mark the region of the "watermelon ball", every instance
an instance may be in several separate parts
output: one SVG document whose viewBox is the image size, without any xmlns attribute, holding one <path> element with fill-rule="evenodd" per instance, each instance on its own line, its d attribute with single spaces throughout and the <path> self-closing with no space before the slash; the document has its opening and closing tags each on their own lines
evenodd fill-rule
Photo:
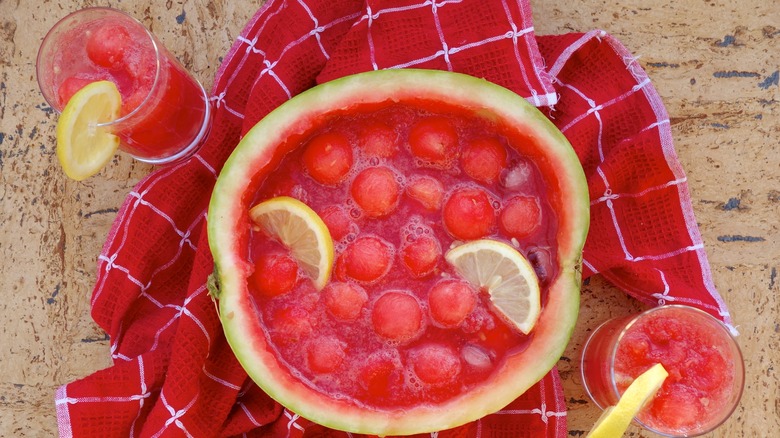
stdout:
<svg viewBox="0 0 780 438">
<path fill-rule="evenodd" d="M 495 138 L 479 138 L 473 140 L 468 143 L 462 152 L 460 159 L 461 167 L 468 176 L 482 183 L 491 184 L 495 183 L 499 177 L 506 164 L 507 156 L 506 150 L 499 140 Z"/>
<path fill-rule="evenodd" d="M 376 281 L 386 274 L 392 266 L 393 248 L 391 244 L 378 237 L 371 235 L 365 235 L 358 238 L 347 247 L 339 259 L 340 269 L 346 277 L 365 283 L 371 283 Z"/>
<path fill-rule="evenodd" d="M 314 372 L 322 374 L 331 373 L 337 370 L 343 361 L 345 356 L 344 344 L 340 340 L 335 337 L 329 336 L 323 336 L 309 342 L 309 347 L 307 353 L 307 360 L 309 369 Z"/>
<path fill-rule="evenodd" d="M 348 235 L 351 230 L 353 223 L 348 213 L 341 206 L 330 206 L 321 211 L 319 215 L 328 229 L 331 236 L 334 241 L 339 241 Z"/>
<path fill-rule="evenodd" d="M 299 306 L 291 305 L 274 309 L 268 317 L 267 325 L 275 342 L 284 345 L 299 342 L 312 333 L 313 329 L 309 312 Z"/>
<path fill-rule="evenodd" d="M 650 412 L 652 416 L 659 419 L 663 419 L 664 427 L 673 430 L 683 430 L 692 428 L 696 425 L 704 418 L 706 418 L 705 412 L 706 407 L 702 404 L 701 398 L 696 390 L 682 384 L 664 384 L 656 396 L 650 403 Z"/>
<path fill-rule="evenodd" d="M 446 168 L 450 166 L 456 155 L 458 147 L 458 135 L 454 126 L 447 118 L 439 116 L 424 118 L 413 125 L 409 133 L 409 144 L 411 152 L 414 156 L 424 162 L 438 168 Z"/>
<path fill-rule="evenodd" d="M 643 320 L 645 328 L 645 330 L 651 342 L 657 345 L 666 346 L 668 347 L 674 345 L 676 341 L 683 341 L 697 333 L 692 329 L 687 329 L 688 325 L 681 321 L 671 318 L 661 318 L 654 315 Z"/>
<path fill-rule="evenodd" d="M 351 187 L 351 194 L 355 201 L 367 216 L 375 218 L 385 216 L 393 212 L 398 204 L 400 193 L 400 187 L 394 172 L 386 167 L 373 167 L 363 170 L 353 181 Z"/>
<path fill-rule="evenodd" d="M 437 344 L 426 344 L 410 352 L 410 362 L 415 375 L 422 381 L 428 384 L 440 384 L 454 381 L 461 371 L 461 361 L 456 351 L 452 348 L 448 346 Z"/>
<path fill-rule="evenodd" d="M 360 367 L 358 373 L 358 382 L 363 389 L 369 394 L 373 396 L 386 396 L 390 394 L 392 386 L 400 381 L 400 370 L 391 352 L 380 350 L 368 356 Z"/>
<path fill-rule="evenodd" d="M 425 209 L 432 211 L 440 210 L 444 194 L 444 189 L 442 183 L 438 180 L 429 176 L 418 176 L 411 179 L 406 188 L 406 192 L 409 197 L 419 202 Z"/>
<path fill-rule="evenodd" d="M 296 260 L 287 254 L 264 254 L 257 258 L 255 265 L 255 270 L 250 278 L 257 290 L 263 295 L 270 297 L 282 295 L 291 291 L 297 282 L 299 266 Z"/>
<path fill-rule="evenodd" d="M 390 158 L 396 154 L 398 149 L 397 142 L 398 135 L 391 127 L 384 123 L 379 121 L 373 121 L 365 125 L 360 131 L 358 138 L 358 145 L 362 152 L 370 157 Z"/>
<path fill-rule="evenodd" d="M 122 62 L 125 56 L 125 52 L 132 43 L 132 39 L 127 29 L 120 25 L 108 23 L 92 31 L 86 43 L 86 49 L 87 55 L 92 62 L 102 67 L 109 68 L 118 68 L 122 66 Z"/>
<path fill-rule="evenodd" d="M 329 313 L 339 320 L 346 321 L 353 321 L 359 317 L 361 311 L 368 299 L 366 291 L 358 285 L 347 282 L 331 282 L 322 292 L 322 299 L 326 308 Z"/>
<path fill-rule="evenodd" d="M 521 238 L 529 237 L 541 224 L 541 209 L 539 201 L 536 197 L 522 195 L 513 197 L 506 202 L 501 211 L 499 221 L 501 230 L 510 237 Z"/>
<path fill-rule="evenodd" d="M 647 361 L 652 349 L 649 339 L 645 333 L 637 332 L 626 333 L 625 338 L 626 342 L 621 343 L 620 348 L 617 349 L 615 362 L 621 364 L 620 371 L 625 372 L 632 369 L 637 368 L 647 367 Z"/>
<path fill-rule="evenodd" d="M 715 391 L 719 388 L 725 386 L 727 381 L 731 379 L 731 374 L 725 371 L 731 367 L 727 360 L 718 350 L 714 349 L 713 350 L 701 351 L 702 357 L 700 363 L 685 363 L 683 371 L 687 380 L 691 387 L 707 392 Z M 717 341 L 710 343 L 710 345 L 716 345 Z"/>
<path fill-rule="evenodd" d="M 476 306 L 472 312 L 467 316 L 464 322 L 458 328 L 466 333 L 472 334 L 480 332 L 480 337 L 483 338 L 485 333 L 487 333 L 495 329 L 497 325 L 497 321 L 494 316 L 486 307 L 480 306 Z"/>
<path fill-rule="evenodd" d="M 477 301 L 476 291 L 466 282 L 452 279 L 444 279 L 435 284 L 430 290 L 428 294 L 428 304 L 431 317 L 434 321 L 442 326 L 451 328 L 461 324 L 475 308 Z"/>
<path fill-rule="evenodd" d="M 463 241 L 478 239 L 490 234 L 495 224 L 495 212 L 491 204 L 491 200 L 485 191 L 479 188 L 465 187 L 456 190 L 445 202 L 443 210 L 443 222 L 448 232 L 454 237 Z"/>
<path fill-rule="evenodd" d="M 372 310 L 372 324 L 375 332 L 384 339 L 396 342 L 406 342 L 419 335 L 423 326 L 422 310 L 418 300 L 408 293 L 399 291 L 391 291 L 383 294 L 374 304 Z"/>
<path fill-rule="evenodd" d="M 337 185 L 343 181 L 353 165 L 353 156 L 352 149 L 345 135 L 333 132 L 328 132 L 316 136 L 310 140 L 306 146 L 302 156 L 304 166 L 309 175 L 316 181 L 324 185 Z"/>
<path fill-rule="evenodd" d="M 98 79 L 91 79 L 72 76 L 65 79 L 60 85 L 57 91 L 60 106 L 64 107 L 76 92 L 77 92 L 87 85 L 97 80 Z"/>
<path fill-rule="evenodd" d="M 404 265 L 414 277 L 423 277 L 433 272 L 437 265 L 441 257 L 442 253 L 441 247 L 437 239 L 426 235 L 418 237 L 413 241 L 403 246 L 400 251 L 401 259 Z"/>
</svg>

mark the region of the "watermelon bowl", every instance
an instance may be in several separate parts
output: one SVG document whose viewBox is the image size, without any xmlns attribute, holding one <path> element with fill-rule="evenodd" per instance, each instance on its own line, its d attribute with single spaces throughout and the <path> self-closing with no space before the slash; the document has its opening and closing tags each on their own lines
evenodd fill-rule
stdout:
<svg viewBox="0 0 780 438">
<path fill-rule="evenodd" d="M 227 340 L 248 375 L 270 396 L 300 416 L 333 429 L 377 435 L 409 435 L 453 428 L 502 409 L 536 383 L 557 363 L 572 334 L 579 308 L 582 251 L 589 224 L 589 201 L 586 181 L 577 156 L 564 136 L 535 108 L 513 92 L 483 80 L 457 73 L 408 69 L 362 73 L 319 85 L 279 106 L 247 132 L 225 164 L 217 180 L 208 211 L 208 240 L 216 264 L 211 286 Z M 498 308 L 491 288 L 503 280 L 495 274 L 486 286 L 466 281 L 451 264 L 452 249 L 474 240 L 503 248 L 529 267 L 521 278 L 538 291 L 537 315 L 517 326 Z M 296 265 L 288 244 L 258 225 L 252 208 L 269 200 L 282 200 L 281 205 L 304 205 L 313 228 L 328 238 L 316 246 L 326 261 L 317 277 Z"/>
</svg>

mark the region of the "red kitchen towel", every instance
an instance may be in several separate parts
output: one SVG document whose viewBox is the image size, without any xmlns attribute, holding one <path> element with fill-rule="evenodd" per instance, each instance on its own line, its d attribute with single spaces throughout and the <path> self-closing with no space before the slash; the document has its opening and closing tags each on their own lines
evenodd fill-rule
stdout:
<svg viewBox="0 0 780 438">
<path fill-rule="evenodd" d="M 409 66 L 448 69 L 491 78 L 538 104 L 571 141 L 587 173 L 592 205 L 592 223 L 585 250 L 585 275 L 600 274 L 646 303 L 683 302 L 702 308 L 731 324 L 727 309 L 715 290 L 691 206 L 685 177 L 674 152 L 668 118 L 658 95 L 638 63 L 618 41 L 603 32 L 535 38 L 528 2 L 503 0 L 381 1 L 270 0 L 255 14 L 224 59 L 211 92 L 215 116 L 212 132 L 204 147 L 188 161 L 160 169 L 141 181 L 126 198 L 99 257 L 97 278 L 92 296 L 93 318 L 109 335 L 114 366 L 58 388 L 55 403 L 60 436 L 294 436 L 347 436 L 312 423 L 276 404 L 247 378 L 226 343 L 205 284 L 213 267 L 205 232 L 207 205 L 218 171 L 244 131 L 277 105 L 320 81 L 363 70 Z M 558 372 L 554 370 L 504 410 L 438 436 L 566 437 L 566 408 Z"/>
</svg>

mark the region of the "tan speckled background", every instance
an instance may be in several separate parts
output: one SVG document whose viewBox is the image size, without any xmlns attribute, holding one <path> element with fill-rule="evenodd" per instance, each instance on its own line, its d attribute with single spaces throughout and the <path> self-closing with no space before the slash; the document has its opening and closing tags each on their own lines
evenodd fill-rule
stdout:
<svg viewBox="0 0 780 438">
<path fill-rule="evenodd" d="M 537 34 L 578 32 L 600 27 L 617 37 L 639 58 L 665 102 L 670 115 L 677 152 L 687 174 L 694 207 L 712 267 L 715 283 L 732 312 L 747 365 L 746 393 L 735 415 L 711 437 L 771 437 L 780 431 L 780 391 L 777 378 L 780 367 L 780 232 L 780 85 L 780 8 L 765 0 L 726 1 L 720 0 L 625 0 L 621 1 L 579 0 L 563 2 L 532 0 Z M 114 1 L 60 0 L 0 0 L 0 295 L 0 436 L 56 436 L 53 396 L 56 386 L 110 365 L 106 335 L 90 320 L 88 301 L 95 275 L 96 258 L 119 206 L 131 187 L 152 168 L 120 155 L 99 175 L 79 184 L 63 177 L 54 154 L 55 118 L 38 92 L 34 71 L 36 50 L 45 32 L 62 16 L 84 6 L 107 5 L 121 8 L 140 18 L 209 89 L 221 58 L 260 3 L 219 0 Z M 580 387 L 578 356 L 587 332 L 609 317 L 637 309 L 635 303 L 596 277 L 584 287 L 582 309 L 577 330 L 560 364 L 569 410 L 569 436 L 584 436 L 599 414 Z M 651 436 L 633 427 L 626 436 Z"/>
</svg>

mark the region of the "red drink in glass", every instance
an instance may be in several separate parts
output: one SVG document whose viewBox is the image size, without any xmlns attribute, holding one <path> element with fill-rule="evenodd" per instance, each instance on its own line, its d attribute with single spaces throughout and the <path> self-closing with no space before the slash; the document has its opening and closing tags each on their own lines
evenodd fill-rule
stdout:
<svg viewBox="0 0 780 438">
<path fill-rule="evenodd" d="M 601 409 L 616 404 L 620 396 L 637 377 L 656 363 L 661 363 L 669 374 L 662 387 L 638 414 L 636 420 L 644 427 L 662 435 L 677 437 L 701 435 L 716 428 L 730 416 L 739 402 L 744 384 L 744 366 L 740 349 L 723 323 L 701 310 L 681 305 L 670 305 L 654 308 L 637 315 L 609 320 L 592 333 L 583 350 L 581 371 L 585 390 Z"/>
<path fill-rule="evenodd" d="M 88 8 L 70 14 L 55 25 L 46 36 L 39 50 L 37 62 L 38 81 L 44 97 L 55 110 L 61 111 L 75 92 L 93 81 L 107 80 L 116 84 L 122 97 L 120 119 L 102 125 L 109 129 L 122 140 L 120 148 L 138 160 L 155 164 L 169 163 L 187 157 L 199 147 L 209 130 L 211 113 L 207 94 L 199 82 L 190 76 L 181 65 L 143 25 L 127 14 L 108 8 Z"/>
</svg>

